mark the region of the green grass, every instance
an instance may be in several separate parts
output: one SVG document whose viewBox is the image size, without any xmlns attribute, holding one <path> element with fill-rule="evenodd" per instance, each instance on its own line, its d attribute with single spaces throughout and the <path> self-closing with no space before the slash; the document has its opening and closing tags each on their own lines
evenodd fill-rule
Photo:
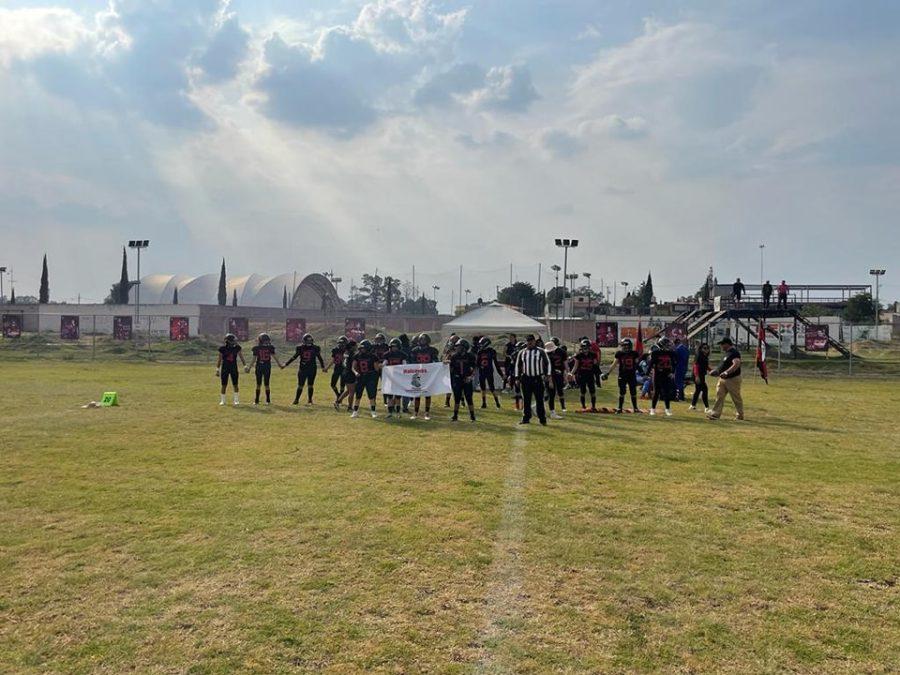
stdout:
<svg viewBox="0 0 900 675">
<path fill-rule="evenodd" d="M 217 384 L 211 366 L 94 362 L 6 362 L 0 403 L 0 672 L 183 672 L 200 673 L 381 670 L 445 672 L 544 671 L 891 672 L 900 668 L 900 483 L 896 419 L 900 404 L 896 380 L 777 378 L 767 387 L 749 378 L 744 388 L 749 420 L 708 422 L 678 405 L 674 419 L 571 414 L 563 422 L 517 430 L 513 410 L 487 411 L 476 425 L 446 422 L 443 406 L 431 423 L 346 418 L 330 409 L 324 382 L 313 410 L 288 407 L 294 379 L 287 371 L 275 373 L 274 407 L 217 407 Z M 78 407 L 109 389 L 119 391 L 122 407 L 97 410 Z M 611 403 L 611 389 L 604 386 L 601 403 Z M 245 377 L 244 403 L 253 393 Z"/>
</svg>

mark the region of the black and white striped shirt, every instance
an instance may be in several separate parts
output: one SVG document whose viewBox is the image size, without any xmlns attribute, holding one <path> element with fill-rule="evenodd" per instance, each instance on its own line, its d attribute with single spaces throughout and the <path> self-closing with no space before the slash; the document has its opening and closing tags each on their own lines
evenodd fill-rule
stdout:
<svg viewBox="0 0 900 675">
<path fill-rule="evenodd" d="M 527 376 L 541 376 L 549 374 L 551 365 L 549 358 L 545 350 L 535 346 L 536 347 L 523 349 L 517 356 L 515 366 L 515 375 L 518 377 Z"/>
</svg>

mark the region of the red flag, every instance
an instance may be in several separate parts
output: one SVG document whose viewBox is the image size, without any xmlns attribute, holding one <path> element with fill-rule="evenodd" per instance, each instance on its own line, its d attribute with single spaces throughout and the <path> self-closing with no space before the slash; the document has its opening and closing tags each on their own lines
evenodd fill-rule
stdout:
<svg viewBox="0 0 900 675">
<path fill-rule="evenodd" d="M 768 384 L 768 376 L 766 360 L 766 334 L 764 321 L 761 320 L 758 325 L 758 344 L 756 354 L 756 365 L 764 381 Z"/>
<path fill-rule="evenodd" d="M 639 318 L 637 333 L 637 337 L 635 345 L 635 351 L 639 354 L 643 354 L 644 349 L 641 322 Z"/>
</svg>

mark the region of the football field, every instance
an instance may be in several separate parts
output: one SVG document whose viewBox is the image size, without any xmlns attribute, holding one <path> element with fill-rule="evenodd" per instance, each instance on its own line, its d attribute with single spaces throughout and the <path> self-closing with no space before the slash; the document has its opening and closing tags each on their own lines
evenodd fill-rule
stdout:
<svg viewBox="0 0 900 675">
<path fill-rule="evenodd" d="M 334 412 L 327 383 L 320 377 L 315 408 L 293 407 L 294 370 L 273 374 L 273 406 L 252 406 L 252 377 L 242 373 L 242 405 L 221 407 L 212 365 L 6 361 L 0 364 L 0 672 L 184 672 L 199 673 L 385 670 L 399 672 L 775 672 L 886 672 L 900 670 L 900 465 L 897 380 L 824 377 L 745 378 L 746 422 L 733 422 L 731 405 L 717 423 L 676 403 L 674 418 L 577 414 L 545 427 L 517 427 L 510 397 L 502 410 L 480 410 L 478 423 L 450 423 L 441 399 L 430 422 L 361 417 Z M 108 389 L 119 392 L 120 407 L 81 409 Z M 613 405 L 612 381 L 601 389 L 599 405 Z"/>
</svg>

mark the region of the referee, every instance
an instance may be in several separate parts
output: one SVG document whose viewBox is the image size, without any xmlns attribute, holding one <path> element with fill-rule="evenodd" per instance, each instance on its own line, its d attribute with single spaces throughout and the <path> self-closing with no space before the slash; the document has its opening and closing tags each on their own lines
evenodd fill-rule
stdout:
<svg viewBox="0 0 900 675">
<path fill-rule="evenodd" d="M 526 346 L 516 357 L 514 372 L 522 387 L 524 398 L 524 407 L 523 418 L 519 424 L 529 424 L 532 416 L 532 399 L 536 404 L 537 415 L 541 425 L 547 425 L 544 403 L 545 380 L 550 377 L 551 367 L 549 358 L 545 350 L 537 346 L 535 335 L 527 335 L 526 340 Z"/>
</svg>

